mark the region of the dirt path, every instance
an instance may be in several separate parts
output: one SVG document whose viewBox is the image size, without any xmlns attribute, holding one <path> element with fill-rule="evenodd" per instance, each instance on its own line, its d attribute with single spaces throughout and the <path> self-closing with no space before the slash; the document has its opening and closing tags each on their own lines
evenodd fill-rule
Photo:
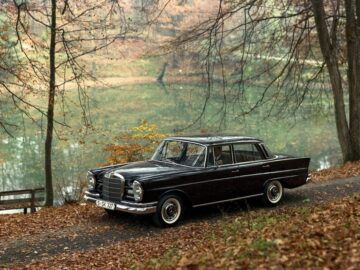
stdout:
<svg viewBox="0 0 360 270">
<path fill-rule="evenodd" d="M 142 236 L 151 236 L 160 232 L 160 229 L 154 228 L 149 217 L 136 217 L 120 213 L 117 217 L 109 217 L 105 214 L 102 219 L 92 220 L 88 220 L 88 223 L 71 227 L 49 231 L 41 231 L 35 234 L 25 238 L 5 239 L 0 240 L 0 266 L 9 266 L 14 263 L 23 262 L 28 262 L 67 252 L 92 249 L 96 247 L 105 247 L 114 243 L 136 238 Z M 360 177 L 351 178 L 331 181 L 322 183 L 311 183 L 302 187 L 292 190 L 286 190 L 284 199 L 279 207 L 295 207 L 327 201 L 331 201 L 360 192 Z M 234 203 L 224 204 L 220 206 L 207 207 L 198 209 L 191 211 L 190 215 L 182 222 L 186 223 L 195 223 L 201 221 L 215 222 L 225 214 L 227 215 L 238 214 L 246 209 L 244 201 Z M 248 204 L 253 212 L 263 208 L 258 202 L 258 200 L 251 200 Z"/>
</svg>

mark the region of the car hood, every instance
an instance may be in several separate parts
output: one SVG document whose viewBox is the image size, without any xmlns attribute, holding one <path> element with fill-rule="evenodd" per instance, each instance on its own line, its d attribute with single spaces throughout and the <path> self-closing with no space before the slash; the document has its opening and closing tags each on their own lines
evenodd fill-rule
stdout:
<svg viewBox="0 0 360 270">
<path fill-rule="evenodd" d="M 115 169 L 110 170 L 111 173 L 121 174 L 125 179 L 127 181 L 136 179 L 140 177 L 145 177 L 147 178 L 153 176 L 157 176 L 169 174 L 174 174 L 186 171 L 190 169 L 187 167 L 169 163 L 155 161 L 149 160 L 150 161 L 133 162 L 120 167 Z"/>
</svg>

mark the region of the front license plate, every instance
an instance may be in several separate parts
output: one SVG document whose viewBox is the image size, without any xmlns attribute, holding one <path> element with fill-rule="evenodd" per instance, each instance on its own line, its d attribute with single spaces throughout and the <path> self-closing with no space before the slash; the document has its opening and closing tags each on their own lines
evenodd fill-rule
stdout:
<svg viewBox="0 0 360 270">
<path fill-rule="evenodd" d="M 96 202 L 96 206 L 112 210 L 115 210 L 115 204 L 110 202 L 103 201 L 97 200 Z"/>
</svg>

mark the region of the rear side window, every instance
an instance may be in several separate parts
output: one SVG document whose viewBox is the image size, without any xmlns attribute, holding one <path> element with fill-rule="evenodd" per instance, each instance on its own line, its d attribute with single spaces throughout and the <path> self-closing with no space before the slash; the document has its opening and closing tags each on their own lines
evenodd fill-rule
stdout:
<svg viewBox="0 0 360 270">
<path fill-rule="evenodd" d="M 274 156 L 267 146 L 265 144 L 261 144 L 262 147 L 266 156 L 268 157 L 266 158 L 273 158 Z"/>
<path fill-rule="evenodd" d="M 236 163 L 252 161 L 260 160 L 264 159 L 263 155 L 262 154 L 256 146 L 255 144 L 245 143 L 243 144 L 235 144 L 233 145 L 234 151 L 235 161 Z"/>
</svg>

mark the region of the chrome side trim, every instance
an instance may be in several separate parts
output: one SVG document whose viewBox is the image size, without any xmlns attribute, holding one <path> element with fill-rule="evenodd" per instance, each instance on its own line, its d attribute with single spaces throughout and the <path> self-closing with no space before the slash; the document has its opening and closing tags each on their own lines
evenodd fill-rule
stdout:
<svg viewBox="0 0 360 270">
<path fill-rule="evenodd" d="M 132 202 L 124 201 L 123 202 L 115 204 L 115 210 L 129 213 L 138 214 L 149 214 L 154 213 L 156 212 L 157 204 L 159 202 L 143 203 L 136 203 Z M 106 202 L 110 202 L 110 201 L 99 199 L 85 195 L 84 198 L 85 200 L 93 202 L 100 201 Z M 93 192 L 89 194 L 93 195 Z"/>
<path fill-rule="evenodd" d="M 261 196 L 264 194 L 262 193 L 258 193 L 260 194 L 256 194 L 247 196 L 240 197 L 229 199 L 217 201 L 212 202 L 208 203 L 201 204 L 195 205 L 193 205 L 194 208 L 204 206 L 215 204 L 222 203 L 244 199 L 255 197 Z"/>
<path fill-rule="evenodd" d="M 275 180 L 286 179 L 290 178 L 299 177 L 299 175 L 287 175 L 286 176 L 271 178 L 268 180 Z"/>
<path fill-rule="evenodd" d="M 303 170 L 308 170 L 307 166 L 303 168 L 287 170 L 275 171 L 271 172 L 267 172 L 251 174 L 241 175 L 223 178 L 219 178 L 215 179 L 194 182 L 183 184 L 173 186 L 169 187 L 164 187 L 153 189 L 150 190 L 153 191 L 167 189 L 171 189 L 185 186 L 213 182 L 226 180 L 246 178 L 249 177 L 254 177 L 262 175 L 269 175 L 269 178 L 271 178 L 271 175 L 281 173 L 286 173 L 298 171 Z M 280 177 L 274 177 L 277 178 L 282 178 Z M 290 177 L 288 176 L 283 176 L 286 177 Z"/>
</svg>

